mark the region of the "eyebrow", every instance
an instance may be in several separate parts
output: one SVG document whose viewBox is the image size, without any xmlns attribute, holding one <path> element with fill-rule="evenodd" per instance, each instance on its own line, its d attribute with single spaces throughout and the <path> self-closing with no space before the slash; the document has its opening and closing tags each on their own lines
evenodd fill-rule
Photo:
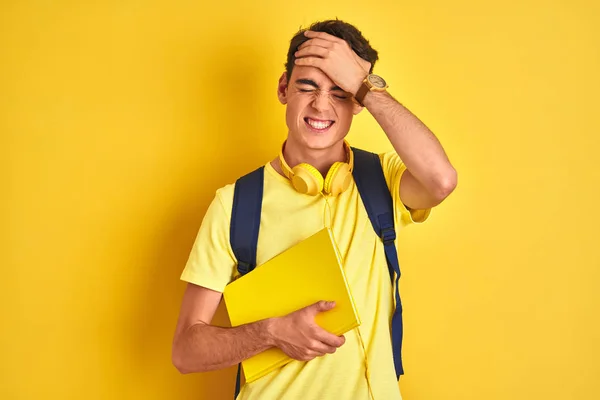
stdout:
<svg viewBox="0 0 600 400">
<path fill-rule="evenodd" d="M 303 79 L 305 78 L 296 80 L 296 83 L 299 84 L 309 85 L 312 86 L 317 89 L 320 89 L 319 85 L 317 83 L 310 79 Z M 338 86 L 334 86 L 329 90 L 334 91 L 344 91 Z"/>
</svg>

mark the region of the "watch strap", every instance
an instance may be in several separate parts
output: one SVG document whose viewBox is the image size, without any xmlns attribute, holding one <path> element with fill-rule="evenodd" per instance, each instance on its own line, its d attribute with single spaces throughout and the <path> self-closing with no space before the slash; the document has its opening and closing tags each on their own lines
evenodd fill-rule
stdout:
<svg viewBox="0 0 600 400">
<path fill-rule="evenodd" d="M 363 101 L 365 96 L 370 90 L 370 88 L 364 80 L 355 96 L 356 101 L 363 107 L 364 107 Z"/>
</svg>

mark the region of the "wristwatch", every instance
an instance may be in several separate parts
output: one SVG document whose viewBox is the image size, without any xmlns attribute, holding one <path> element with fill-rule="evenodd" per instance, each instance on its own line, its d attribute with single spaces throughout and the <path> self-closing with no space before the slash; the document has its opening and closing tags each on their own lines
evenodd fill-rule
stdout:
<svg viewBox="0 0 600 400">
<path fill-rule="evenodd" d="M 363 100 L 367 93 L 370 91 L 384 92 L 389 87 L 386 82 L 383 78 L 377 75 L 373 74 L 369 74 L 363 81 L 361 86 L 355 96 L 356 101 L 362 106 L 364 107 Z"/>
</svg>

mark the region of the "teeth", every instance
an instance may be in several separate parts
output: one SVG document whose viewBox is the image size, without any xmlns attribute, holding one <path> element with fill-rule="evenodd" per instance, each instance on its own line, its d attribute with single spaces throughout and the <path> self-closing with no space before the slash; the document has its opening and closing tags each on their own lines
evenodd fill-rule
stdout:
<svg viewBox="0 0 600 400">
<path fill-rule="evenodd" d="M 332 125 L 333 121 L 316 121 L 309 118 L 307 118 L 307 121 L 311 127 L 315 128 L 320 130 L 325 129 Z"/>
</svg>

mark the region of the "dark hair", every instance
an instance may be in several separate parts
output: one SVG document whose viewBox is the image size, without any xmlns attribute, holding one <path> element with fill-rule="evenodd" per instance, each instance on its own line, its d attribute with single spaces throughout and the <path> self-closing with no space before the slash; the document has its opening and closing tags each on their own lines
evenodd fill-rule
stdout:
<svg viewBox="0 0 600 400">
<path fill-rule="evenodd" d="M 291 40 L 287 56 L 286 73 L 289 82 L 296 58 L 294 54 L 302 43 L 310 39 L 303 34 L 307 30 L 324 32 L 345 40 L 356 54 L 363 59 L 371 63 L 371 68 L 369 73 L 372 73 L 375 63 L 378 59 L 378 54 L 376 50 L 371 47 L 368 40 L 364 38 L 362 34 L 357 28 L 350 24 L 337 19 L 335 20 L 327 20 L 313 23 L 308 29 L 300 29 Z"/>
</svg>

